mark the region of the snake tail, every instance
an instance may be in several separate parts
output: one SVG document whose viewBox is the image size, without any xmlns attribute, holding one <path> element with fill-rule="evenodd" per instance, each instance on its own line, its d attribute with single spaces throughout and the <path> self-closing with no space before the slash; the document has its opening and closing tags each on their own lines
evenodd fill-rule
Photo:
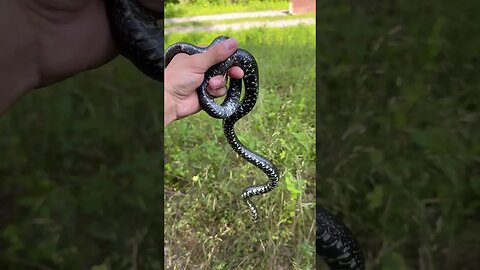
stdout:
<svg viewBox="0 0 480 270">
<path fill-rule="evenodd" d="M 268 182 L 258 185 L 249 186 L 244 189 L 242 193 L 242 197 L 246 205 L 250 209 L 252 220 L 256 222 L 258 219 L 258 212 L 256 206 L 250 199 L 252 197 L 267 193 L 273 190 L 278 185 L 279 175 L 277 168 L 271 161 L 245 147 L 238 139 L 234 131 L 235 118 L 226 118 L 223 123 L 224 132 L 226 136 L 227 141 L 234 150 L 239 155 L 255 166 L 261 169 L 268 177 Z"/>
<path fill-rule="evenodd" d="M 246 187 L 242 193 L 242 197 L 245 203 L 250 210 L 252 219 L 255 223 L 258 219 L 258 211 L 255 205 L 250 199 L 255 196 L 261 195 L 270 192 L 278 185 L 279 177 L 278 169 L 271 161 L 260 155 L 250 150 L 240 142 L 235 132 L 234 127 L 235 123 L 250 112 L 255 105 L 258 97 L 259 79 L 257 65 L 256 61 L 252 55 L 244 50 L 241 50 L 236 53 L 241 56 L 236 64 L 244 70 L 244 75 L 243 80 L 245 88 L 245 94 L 238 109 L 230 116 L 223 119 L 223 130 L 228 143 L 236 153 L 266 174 L 268 178 L 268 182 L 261 184 Z M 232 84 L 237 81 L 232 80 Z"/>
</svg>

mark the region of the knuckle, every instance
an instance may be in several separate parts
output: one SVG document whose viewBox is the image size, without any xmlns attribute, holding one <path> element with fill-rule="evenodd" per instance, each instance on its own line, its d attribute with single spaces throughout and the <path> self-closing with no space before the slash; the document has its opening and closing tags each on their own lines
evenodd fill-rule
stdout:
<svg viewBox="0 0 480 270">
<path fill-rule="evenodd" d="M 217 45 L 213 47 L 213 52 L 216 56 L 220 58 L 223 57 L 224 53 L 224 48 L 222 44 L 217 44 Z"/>
</svg>

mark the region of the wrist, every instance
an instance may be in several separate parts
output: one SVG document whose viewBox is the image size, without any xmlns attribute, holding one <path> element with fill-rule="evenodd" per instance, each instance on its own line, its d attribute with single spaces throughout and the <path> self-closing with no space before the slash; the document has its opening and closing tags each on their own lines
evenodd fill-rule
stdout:
<svg viewBox="0 0 480 270">
<path fill-rule="evenodd" d="M 164 127 L 165 127 L 177 119 L 177 109 L 176 102 L 172 94 L 171 93 L 171 88 L 167 85 L 169 84 L 165 84 L 164 95 Z"/>
<path fill-rule="evenodd" d="M 0 11 L 0 36 L 4 37 L 0 43 L 0 81 L 2 82 L 0 88 L 0 114 L 6 110 L 8 106 L 21 96 L 30 90 L 35 88 L 39 84 L 40 76 L 37 71 L 37 51 L 35 35 L 30 23 L 22 9 L 18 1 L 5 1 L 4 6 Z"/>
</svg>

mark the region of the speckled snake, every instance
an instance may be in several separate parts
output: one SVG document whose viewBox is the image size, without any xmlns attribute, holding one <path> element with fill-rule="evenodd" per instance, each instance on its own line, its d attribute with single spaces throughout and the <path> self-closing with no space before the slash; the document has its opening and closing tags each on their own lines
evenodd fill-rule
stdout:
<svg viewBox="0 0 480 270">
<path fill-rule="evenodd" d="M 203 83 L 198 87 L 197 92 L 202 109 L 212 117 L 223 119 L 223 127 L 226 139 L 233 149 L 242 157 L 260 169 L 267 175 L 269 180 L 264 184 L 250 186 L 244 189 L 242 196 L 252 214 L 252 219 L 257 220 L 258 214 L 255 205 L 250 201 L 251 197 L 269 192 L 277 186 L 279 175 L 276 167 L 272 162 L 242 145 L 235 134 L 234 127 L 235 123 L 251 111 L 256 103 L 258 92 L 258 71 L 257 64 L 253 56 L 245 50 L 239 49 L 226 60 L 210 68 L 206 73 Z M 227 38 L 218 36 L 208 47 L 202 48 L 186 43 L 177 43 L 168 48 L 164 57 L 164 42 L 163 27 L 156 22 L 158 18 L 135 0 L 106 0 L 106 8 L 114 38 L 123 55 L 136 65 L 142 72 L 155 80 L 164 82 L 164 69 L 177 53 L 197 54 L 203 52 L 213 45 Z M 316 242 L 318 255 L 322 256 L 332 269 L 363 269 L 365 265 L 357 242 L 346 227 L 332 215 L 322 208 L 317 208 L 317 238 Z M 244 77 L 240 80 L 231 79 L 226 98 L 221 105 L 217 104 L 206 91 L 209 79 L 218 75 L 225 74 L 231 66 L 239 66 L 244 72 Z M 245 96 L 240 100 L 241 96 L 242 80 L 245 85 Z"/>
<path fill-rule="evenodd" d="M 206 73 L 203 82 L 197 90 L 198 96 L 202 109 L 212 117 L 216 118 L 223 119 L 223 129 L 227 141 L 236 153 L 246 160 L 262 170 L 268 177 L 268 182 L 262 184 L 246 187 L 242 193 L 242 197 L 252 213 L 252 219 L 257 222 L 258 214 L 256 207 L 250 200 L 251 197 L 267 193 L 273 190 L 278 184 L 279 175 L 276 167 L 272 162 L 260 155 L 250 150 L 239 141 L 234 130 L 234 126 L 237 121 L 246 115 L 254 108 L 258 94 L 258 70 L 256 61 L 252 55 L 246 51 L 238 48 L 237 51 L 226 60 L 218 64 L 211 67 Z M 231 79 L 227 95 L 223 103 L 219 106 L 207 92 L 208 81 L 215 76 L 227 73 L 228 69 L 233 66 L 239 66 L 244 72 L 243 82 L 245 87 L 245 92 L 241 101 L 242 80 Z M 212 43 L 207 47 L 199 47 L 186 43 L 182 42 L 171 45 L 167 50 L 165 54 L 165 65 L 166 67 L 177 53 L 185 53 L 190 55 L 205 52 L 211 46 L 227 39 L 227 37 L 220 36 L 214 39 Z"/>
<path fill-rule="evenodd" d="M 255 58 L 248 52 L 238 48 L 237 51 L 226 60 L 212 67 L 206 72 L 204 80 L 197 90 L 200 105 L 204 111 L 213 117 L 223 119 L 223 129 L 227 141 L 236 153 L 263 171 L 268 177 L 268 182 L 261 184 L 246 187 L 242 193 L 242 198 L 250 210 L 254 221 L 258 220 L 258 213 L 256 207 L 251 201 L 251 197 L 267 193 L 273 190 L 278 184 L 279 175 L 277 169 L 273 163 L 264 157 L 250 150 L 239 141 L 234 130 L 235 123 L 250 112 L 256 104 L 258 93 L 258 68 Z M 163 52 L 163 29 L 157 24 L 157 20 L 151 12 L 139 5 L 137 1 L 131 0 L 111 0 L 106 2 L 107 12 L 109 16 L 113 35 L 124 56 L 131 60 L 140 70 L 155 80 L 163 81 L 163 71 L 177 53 L 195 54 L 204 52 L 211 46 L 228 38 L 226 37 L 217 37 L 209 46 L 204 48 L 181 42 L 171 45 L 165 53 L 165 58 Z M 226 73 L 231 66 L 239 66 L 244 72 L 244 76 L 241 80 L 231 79 L 229 88 L 224 102 L 220 105 L 215 102 L 212 96 L 207 93 L 208 82 L 212 77 Z M 244 95 L 241 101 L 242 80 L 245 87 Z"/>
</svg>

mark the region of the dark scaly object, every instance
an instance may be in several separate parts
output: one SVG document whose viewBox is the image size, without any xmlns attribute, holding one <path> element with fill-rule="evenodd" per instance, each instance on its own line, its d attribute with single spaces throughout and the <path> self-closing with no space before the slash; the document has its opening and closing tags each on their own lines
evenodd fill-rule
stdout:
<svg viewBox="0 0 480 270">
<path fill-rule="evenodd" d="M 239 49 L 236 54 L 208 71 L 205 79 L 198 91 L 202 108 L 211 116 L 223 119 L 224 131 L 229 143 L 237 153 L 266 172 L 269 177 L 270 181 L 263 185 L 247 187 L 241 195 L 252 212 L 252 217 L 256 220 L 258 216 L 256 207 L 249 199 L 254 196 L 265 193 L 273 189 L 278 184 L 278 171 L 271 162 L 247 149 L 239 141 L 234 132 L 234 123 L 251 111 L 255 104 L 258 92 L 258 72 L 255 60 L 248 52 Z M 205 50 L 186 43 L 181 43 L 169 48 L 169 58 L 164 62 L 164 39 L 162 26 L 157 24 L 155 15 L 140 5 L 136 0 L 106 0 L 106 8 L 110 22 L 113 36 L 123 55 L 129 59 L 146 75 L 158 81 L 163 81 L 164 68 L 170 61 L 176 53 L 184 52 L 192 54 L 201 52 Z M 358 245 L 346 227 L 333 216 L 324 210 L 317 208 L 317 254 L 323 256 L 329 266 L 333 269 L 364 269 L 363 259 Z M 220 105 L 216 104 L 206 91 L 206 86 L 210 77 L 225 73 L 230 65 L 235 63 L 241 65 L 245 72 L 245 79 L 246 91 L 245 98 L 240 103 L 241 80 L 231 80 L 229 90 L 225 101 Z M 226 37 L 221 37 L 213 42 L 218 42 Z"/>
<path fill-rule="evenodd" d="M 316 211 L 316 254 L 322 257 L 330 268 L 336 270 L 364 270 L 365 266 L 364 259 L 359 244 L 350 231 L 345 225 L 332 214 L 320 206 L 317 206 Z"/>
<path fill-rule="evenodd" d="M 277 169 L 273 163 L 264 157 L 250 150 L 239 141 L 234 130 L 234 126 L 237 121 L 246 115 L 254 108 L 258 94 L 258 70 L 256 61 L 250 53 L 242 49 L 238 49 L 234 54 L 224 61 L 211 67 L 206 73 L 202 84 L 197 88 L 197 92 L 202 109 L 211 116 L 215 118 L 223 119 L 223 129 L 227 141 L 237 154 L 262 170 L 268 176 L 268 182 L 258 185 L 250 186 L 244 189 L 242 197 L 250 210 L 254 221 L 258 221 L 258 212 L 256 207 L 250 200 L 251 197 L 267 193 L 273 190 L 278 184 L 279 175 Z M 215 102 L 212 96 L 208 95 L 207 88 L 209 80 L 215 76 L 219 75 L 226 74 L 231 66 L 239 66 L 244 72 L 243 82 L 245 86 L 245 93 L 243 99 L 240 100 L 242 88 L 242 80 L 231 79 L 229 88 L 224 102 L 220 105 Z M 167 66 L 176 54 L 181 53 L 185 53 L 191 55 L 205 52 L 210 47 L 229 38 L 222 36 L 214 39 L 212 43 L 207 47 L 203 48 L 182 42 L 174 44 L 168 48 L 165 54 L 165 65 Z"/>
<path fill-rule="evenodd" d="M 106 11 L 109 18 L 112 34 L 123 56 L 127 58 L 145 74 L 155 80 L 163 82 L 164 78 L 164 34 L 163 27 L 157 23 L 157 19 L 153 13 L 139 4 L 137 0 L 106 0 Z"/>
</svg>

